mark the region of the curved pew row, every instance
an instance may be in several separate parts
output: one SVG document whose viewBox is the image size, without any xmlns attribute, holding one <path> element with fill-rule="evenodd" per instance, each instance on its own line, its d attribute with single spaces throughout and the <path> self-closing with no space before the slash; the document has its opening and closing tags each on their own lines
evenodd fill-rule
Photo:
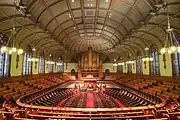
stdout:
<svg viewBox="0 0 180 120">
<path fill-rule="evenodd" d="M 88 118 L 95 119 L 128 119 L 126 118 L 133 119 L 148 119 L 159 118 L 155 116 L 160 109 L 161 111 L 160 113 L 164 112 L 166 113 L 167 111 L 162 109 L 165 104 L 165 101 L 158 98 L 149 94 L 146 94 L 142 92 L 136 91 L 131 91 L 134 89 L 127 88 L 123 86 L 119 85 L 122 87 L 119 89 L 108 89 L 103 93 L 102 94 L 110 96 L 115 97 L 115 99 L 118 99 L 123 102 L 126 106 L 127 107 L 119 108 L 74 108 L 52 107 L 57 105 L 58 104 L 57 99 L 62 100 L 61 98 L 65 99 L 71 96 L 73 96 L 73 90 L 69 89 L 64 89 L 54 88 L 45 92 L 40 91 L 30 95 L 17 100 L 17 104 L 22 108 L 24 109 L 24 115 L 26 118 L 43 119 L 54 118 L 75 119 L 90 119 Z M 55 100 L 47 100 L 52 98 L 53 95 L 55 98 Z M 126 100 L 127 97 L 130 100 Z M 18 114 L 16 118 L 17 120 L 18 118 Z M 138 98 L 139 102 L 136 101 Z M 163 114 L 161 118 L 164 117 Z M 135 107 L 135 106 L 139 106 L 140 107 Z M 114 96 L 111 95 L 113 94 Z M 123 97 L 118 97 L 121 96 Z"/>
</svg>

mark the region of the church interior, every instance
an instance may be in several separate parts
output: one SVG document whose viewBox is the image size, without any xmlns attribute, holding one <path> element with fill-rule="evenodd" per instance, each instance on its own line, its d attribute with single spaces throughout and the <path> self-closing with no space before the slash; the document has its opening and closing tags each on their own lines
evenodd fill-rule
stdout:
<svg viewBox="0 0 180 120">
<path fill-rule="evenodd" d="M 180 118 L 180 0 L 0 0 L 0 120 L 179 120 Z"/>
</svg>

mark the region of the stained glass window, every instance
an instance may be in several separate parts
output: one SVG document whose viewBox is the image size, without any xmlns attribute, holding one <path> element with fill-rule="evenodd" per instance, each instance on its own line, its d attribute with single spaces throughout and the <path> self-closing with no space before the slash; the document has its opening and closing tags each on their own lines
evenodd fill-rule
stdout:
<svg viewBox="0 0 180 120">
<path fill-rule="evenodd" d="M 3 63 L 4 59 L 4 56 L 1 52 L 0 55 L 0 76 L 3 76 L 3 70 L 4 72 L 3 68 L 4 64 L 3 66 L 4 62 Z"/>
<path fill-rule="evenodd" d="M 172 61 L 173 64 L 173 76 L 180 76 L 180 53 L 175 53 L 173 54 L 172 55 L 173 60 L 172 58 L 173 62 Z"/>
<path fill-rule="evenodd" d="M 128 69 L 128 73 L 132 73 L 132 64 L 127 64 Z"/>
<path fill-rule="evenodd" d="M 5 56 L 4 66 L 4 76 L 9 76 L 9 72 L 10 64 L 10 55 L 7 53 L 6 52 L 4 58 Z"/>
<path fill-rule="evenodd" d="M 53 62 L 53 58 L 51 56 L 50 58 L 49 62 L 50 60 L 49 69 L 49 73 L 53 73 L 54 66 Z"/>
<path fill-rule="evenodd" d="M 142 56 L 138 56 L 137 59 L 137 65 L 136 65 L 137 67 L 136 72 L 137 70 L 137 74 L 141 74 L 142 72 Z"/>
<path fill-rule="evenodd" d="M 9 70 L 10 66 L 10 57 L 9 53 L 0 53 L 0 76 L 9 76 L 9 74 L 10 68 Z"/>
<path fill-rule="evenodd" d="M 117 68 L 117 72 L 122 73 L 123 73 L 123 66 L 122 65 L 118 65 Z"/>
<path fill-rule="evenodd" d="M 180 53 L 175 53 L 173 54 L 172 55 L 172 63 L 173 65 L 172 64 L 173 70 L 173 76 L 180 76 Z M 176 37 L 177 40 L 180 44 L 180 34 L 177 34 Z"/>
<path fill-rule="evenodd" d="M 152 59 L 154 60 L 150 62 L 150 67 L 151 75 L 159 75 L 159 59 L 157 49 L 155 46 L 153 46 L 150 52 L 150 57 L 154 58 Z"/>
<path fill-rule="evenodd" d="M 32 53 L 30 52 L 25 52 L 24 54 L 23 67 L 23 75 L 31 75 L 32 73 L 32 62 L 28 60 L 32 58 Z"/>
<path fill-rule="evenodd" d="M 64 70 L 64 65 L 62 57 L 60 57 L 57 64 L 57 72 L 63 72 Z"/>
<path fill-rule="evenodd" d="M 39 67 L 39 73 L 44 73 L 45 65 L 45 63 L 44 56 L 40 56 Z"/>
</svg>

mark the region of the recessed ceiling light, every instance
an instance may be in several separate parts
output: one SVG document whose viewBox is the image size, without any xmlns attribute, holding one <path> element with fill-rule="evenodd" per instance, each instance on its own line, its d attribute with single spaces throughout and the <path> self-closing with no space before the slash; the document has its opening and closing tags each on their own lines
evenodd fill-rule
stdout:
<svg viewBox="0 0 180 120">
<path fill-rule="evenodd" d="M 35 51 L 35 48 L 33 48 L 32 51 Z"/>
<path fill-rule="evenodd" d="M 69 14 L 69 18 L 71 18 L 71 14 Z"/>
<path fill-rule="evenodd" d="M 109 0 L 106 0 L 106 2 L 109 2 Z"/>
<path fill-rule="evenodd" d="M 76 2 L 73 0 L 72 0 L 72 2 Z"/>
</svg>

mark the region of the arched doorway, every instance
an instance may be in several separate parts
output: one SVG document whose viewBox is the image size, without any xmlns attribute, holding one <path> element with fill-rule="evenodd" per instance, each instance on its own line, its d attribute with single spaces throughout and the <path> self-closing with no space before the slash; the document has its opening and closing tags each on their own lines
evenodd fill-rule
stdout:
<svg viewBox="0 0 180 120">
<path fill-rule="evenodd" d="M 106 69 L 105 72 L 105 76 L 109 76 L 110 74 L 110 73 L 109 69 Z"/>
<path fill-rule="evenodd" d="M 75 70 L 73 68 L 71 71 L 71 76 L 75 76 L 76 74 Z"/>
</svg>

